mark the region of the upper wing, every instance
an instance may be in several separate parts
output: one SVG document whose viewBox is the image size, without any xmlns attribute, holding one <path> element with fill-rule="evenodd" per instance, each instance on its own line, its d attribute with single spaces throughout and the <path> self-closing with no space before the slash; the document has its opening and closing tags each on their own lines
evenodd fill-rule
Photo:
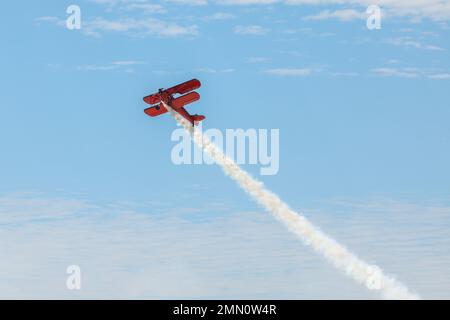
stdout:
<svg viewBox="0 0 450 320">
<path fill-rule="evenodd" d="M 187 94 L 179 97 L 173 100 L 172 99 L 171 105 L 173 108 L 177 110 L 188 104 L 192 103 L 199 100 L 200 99 L 200 95 L 196 92 L 191 92 Z"/>
<path fill-rule="evenodd" d="M 168 94 L 172 95 L 173 94 L 184 94 L 188 92 L 192 91 L 201 87 L 201 83 L 200 81 L 196 79 L 192 79 L 192 80 L 186 82 L 173 87 L 165 90 Z"/>
<path fill-rule="evenodd" d="M 160 97 L 159 93 L 155 93 L 155 94 L 144 97 L 144 101 L 148 104 L 153 105 L 160 102 Z"/>
<path fill-rule="evenodd" d="M 194 90 L 200 88 L 201 84 L 199 80 L 195 79 L 191 80 L 183 83 L 165 90 L 162 90 L 165 92 L 170 95 L 177 94 L 184 94 Z M 161 101 L 161 97 L 159 93 L 156 93 L 151 95 L 144 97 L 144 101 L 148 104 L 153 105 L 158 103 Z"/>
<path fill-rule="evenodd" d="M 168 112 L 168 111 L 163 105 L 163 103 L 161 103 L 157 106 L 156 106 L 149 108 L 145 109 L 144 112 L 148 115 L 152 117 L 155 117 Z"/>
</svg>

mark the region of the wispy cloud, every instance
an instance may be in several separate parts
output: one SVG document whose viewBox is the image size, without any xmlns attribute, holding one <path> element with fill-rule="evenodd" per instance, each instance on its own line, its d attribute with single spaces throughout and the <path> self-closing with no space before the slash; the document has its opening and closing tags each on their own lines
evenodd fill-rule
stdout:
<svg viewBox="0 0 450 320">
<path fill-rule="evenodd" d="M 227 20 L 234 19 L 237 17 L 233 14 L 224 12 L 217 12 L 210 15 L 203 17 L 203 20 L 209 21 L 216 20 Z"/>
<path fill-rule="evenodd" d="M 203 6 L 208 4 L 208 0 L 165 0 L 163 1 L 175 3 L 182 5 L 202 6 Z"/>
<path fill-rule="evenodd" d="M 450 3 L 445 0 L 419 0 L 415 1 L 405 0 L 285 0 L 284 3 L 291 5 L 314 6 L 323 6 L 327 5 L 332 6 L 343 6 L 345 10 L 357 8 L 359 10 L 365 9 L 370 5 L 379 5 L 388 18 L 405 17 L 418 22 L 421 19 L 428 18 L 437 21 L 445 21 L 450 19 Z"/>
<path fill-rule="evenodd" d="M 167 9 L 160 4 L 156 4 L 145 0 L 90 0 L 92 2 L 105 7 L 105 16 L 97 16 L 95 17 L 83 16 L 81 31 L 86 35 L 97 37 L 101 36 L 105 33 L 117 33 L 130 36 L 145 37 L 194 37 L 198 35 L 198 26 L 194 24 L 189 25 L 181 24 L 170 19 L 162 19 L 156 16 L 167 13 Z M 51 23 L 62 27 L 65 26 L 65 20 L 58 17 L 50 16 L 44 16 L 35 19 L 35 23 L 39 25 L 43 23 Z M 204 0 L 193 0 L 193 2 L 204 2 Z"/>
<path fill-rule="evenodd" d="M 420 74 L 418 70 L 413 68 L 406 68 L 402 69 L 394 68 L 374 68 L 376 69 L 372 69 L 372 74 L 373 73 L 379 76 L 388 77 L 392 77 L 411 78 L 416 78 L 420 76 Z"/>
<path fill-rule="evenodd" d="M 271 61 L 271 58 L 265 57 L 250 57 L 246 59 L 247 64 L 248 63 L 257 64 L 262 63 L 266 63 Z"/>
<path fill-rule="evenodd" d="M 302 19 L 307 20 L 320 20 L 337 19 L 343 21 L 348 21 L 360 19 L 366 19 L 367 17 L 366 13 L 352 9 L 343 9 L 341 10 L 336 10 L 334 11 L 326 10 L 314 15 L 307 16 Z"/>
<path fill-rule="evenodd" d="M 436 73 L 438 74 L 434 74 L 428 75 L 429 78 L 435 80 L 450 80 L 450 73 Z"/>
<path fill-rule="evenodd" d="M 235 72 L 235 69 L 231 68 L 225 69 L 205 68 L 199 68 L 194 70 L 196 72 L 209 73 L 213 74 L 220 73 L 230 73 Z"/>
<path fill-rule="evenodd" d="M 311 28 L 309 27 L 305 27 L 303 28 L 292 28 L 286 29 L 282 31 L 284 34 L 291 35 L 295 35 L 299 34 L 314 38 L 319 37 L 323 38 L 324 37 L 331 37 L 335 35 L 333 32 L 321 32 L 315 31 Z"/>
<path fill-rule="evenodd" d="M 237 297 L 297 297 L 302 293 L 292 282 L 293 275 L 299 281 L 315 281 L 316 276 L 308 277 L 299 271 L 280 281 L 278 267 L 293 268 L 299 264 L 308 266 L 317 263 L 306 248 L 293 244 L 283 228 L 263 213 L 245 212 L 221 214 L 207 205 L 208 210 L 202 215 L 200 210 L 182 214 L 178 208 L 166 209 L 163 215 L 154 214 L 157 208 L 145 208 L 145 215 L 131 205 L 110 204 L 106 205 L 94 205 L 85 201 L 54 198 L 45 195 L 19 196 L 6 196 L 0 197 L 0 213 L 6 212 L 0 231 L 1 258 L 0 277 L 9 280 L 0 282 L 0 298 L 125 298 L 146 299 Z M 67 265 L 80 265 L 82 273 L 82 291 L 74 292 L 66 289 L 64 276 Z M 26 220 L 10 220 L 26 213 Z M 267 290 L 267 287 L 276 288 L 283 284 L 283 290 Z M 314 270 L 320 273 L 324 266 L 318 266 Z M 192 214 L 197 214 L 200 218 L 192 219 Z M 321 295 L 320 290 L 309 295 Z"/>
<path fill-rule="evenodd" d="M 307 68 L 280 68 L 276 69 L 269 69 L 264 71 L 266 74 L 285 77 L 301 77 L 308 76 L 313 74 L 313 69 Z"/>
<path fill-rule="evenodd" d="M 148 3 L 142 2 L 130 2 L 132 3 L 128 3 L 122 8 L 129 11 L 138 10 L 143 13 L 150 14 L 155 14 L 153 13 L 162 14 L 167 13 L 167 9 L 161 5 L 159 4 Z"/>
<path fill-rule="evenodd" d="M 235 34 L 242 35 L 249 35 L 262 36 L 267 34 L 270 30 L 270 29 L 257 25 L 242 26 L 238 25 L 240 26 L 236 26 L 234 30 Z"/>
<path fill-rule="evenodd" d="M 269 75 L 283 77 L 303 77 L 312 76 L 339 77 L 354 77 L 359 76 L 359 72 L 349 71 L 332 70 L 329 66 L 323 65 L 316 65 L 305 68 L 278 68 L 268 69 L 263 72 Z"/>
<path fill-rule="evenodd" d="M 116 203 L 100 204 L 65 196 L 50 196 L 42 193 L 0 195 L 0 262 L 0 297 L 4 299 L 96 299 L 171 299 L 225 298 L 293 299 L 374 298 L 369 292 L 363 291 L 329 269 L 322 259 L 318 259 L 309 249 L 294 241 L 282 226 L 262 212 L 243 212 L 217 211 L 209 202 L 187 211 L 182 208 L 161 208 L 157 205 L 146 206 Z M 450 208 L 443 205 L 421 204 L 390 200 L 371 200 L 335 199 L 329 207 L 306 210 L 312 220 L 372 261 L 381 261 L 426 298 L 446 298 L 450 296 L 449 258 L 447 253 L 449 237 L 447 230 Z M 82 291 L 67 291 L 64 278 L 67 265 L 79 264 L 82 272 Z"/>
<path fill-rule="evenodd" d="M 131 36 L 148 37 L 178 37 L 183 36 L 194 37 L 198 35 L 198 25 L 193 25 L 185 26 L 151 17 L 147 17 L 135 19 L 130 18 L 114 19 L 109 19 L 98 17 L 96 18 L 83 20 L 81 32 L 89 36 L 99 37 L 105 33 L 117 33 Z M 65 21 L 56 17 L 41 17 L 35 19 L 35 23 L 39 25 L 43 23 L 51 23 L 61 27 L 65 27 Z"/>
<path fill-rule="evenodd" d="M 74 217 L 78 212 L 82 211 L 95 209 L 96 206 L 82 200 L 65 197 L 50 197 L 42 193 L 32 192 L 26 193 L 16 193 L 0 196 L 0 225 L 4 226 L 13 224 L 13 225 L 25 223 L 34 223 L 46 221 L 50 219 L 60 221 L 58 220 Z"/>
<path fill-rule="evenodd" d="M 406 0 L 214 0 L 215 3 L 222 5 L 239 5 L 237 6 L 280 4 L 297 5 L 313 7 L 314 6 L 339 6 L 343 7 L 333 11 L 319 13 L 317 21 L 330 18 L 336 18 L 343 21 L 359 18 L 359 13 L 363 11 L 370 5 L 379 5 L 383 10 L 385 17 L 392 18 L 401 18 L 405 17 L 414 21 L 419 21 L 422 19 L 431 19 L 435 21 L 446 21 L 450 19 L 450 3 L 445 0 L 418 0 L 414 1 Z M 151 2 L 144 0 L 90 0 L 95 3 L 105 5 L 111 8 L 116 7 L 124 7 L 130 4 L 147 4 Z M 175 2 L 179 4 L 192 5 L 204 5 L 208 4 L 208 0 L 164 0 L 167 2 Z"/>
<path fill-rule="evenodd" d="M 217 3 L 223 5 L 264 5 L 273 4 L 281 2 L 281 0 L 216 0 Z"/>
<path fill-rule="evenodd" d="M 444 51 L 445 49 L 438 46 L 428 44 L 424 44 L 417 40 L 411 37 L 400 37 L 396 38 L 393 38 L 385 40 L 385 43 L 391 44 L 397 46 L 410 47 L 418 49 L 433 51 Z"/>
<path fill-rule="evenodd" d="M 80 71 L 105 71 L 116 70 L 121 69 L 128 73 L 133 72 L 135 70 L 131 68 L 132 66 L 145 64 L 145 62 L 130 60 L 122 60 L 120 61 L 114 61 L 108 64 L 104 65 L 94 65 L 96 64 L 79 66 L 76 68 Z"/>
<path fill-rule="evenodd" d="M 84 28 L 89 32 L 93 34 L 99 34 L 103 32 L 115 32 L 139 36 L 175 37 L 182 36 L 196 36 L 198 33 L 198 28 L 196 25 L 186 26 L 182 26 L 176 23 L 161 20 L 154 18 L 130 19 L 120 19 L 118 20 L 101 18 L 97 18 L 84 23 Z"/>
<path fill-rule="evenodd" d="M 107 9 L 107 11 L 119 10 L 122 11 L 139 11 L 139 13 L 148 14 L 163 14 L 167 12 L 166 8 L 160 4 L 156 4 L 150 1 L 144 0 L 91 0 L 89 1 L 97 4 L 105 6 Z"/>
<path fill-rule="evenodd" d="M 402 67 L 404 68 L 396 67 L 382 67 L 378 68 L 371 69 L 371 73 L 377 76 L 386 77 L 393 77 L 414 79 L 419 78 L 427 78 L 433 80 L 445 80 L 450 79 L 450 73 L 434 68 Z"/>
<path fill-rule="evenodd" d="M 53 16 L 43 16 L 41 17 L 35 18 L 34 21 L 36 25 L 40 25 L 44 23 L 50 23 L 60 25 L 64 25 L 65 23 L 66 22 L 57 17 Z"/>
</svg>

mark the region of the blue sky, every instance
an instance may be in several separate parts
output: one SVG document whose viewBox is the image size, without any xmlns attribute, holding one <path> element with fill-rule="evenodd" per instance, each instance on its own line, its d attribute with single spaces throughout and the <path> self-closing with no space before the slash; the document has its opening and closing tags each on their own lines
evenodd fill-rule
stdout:
<svg viewBox="0 0 450 320">
<path fill-rule="evenodd" d="M 144 242 L 181 241 L 183 236 L 195 238 L 199 246 L 218 234 L 234 229 L 242 212 L 242 225 L 258 225 L 269 238 L 250 236 L 254 249 L 273 238 L 272 253 L 289 244 L 288 254 L 300 254 L 302 245 L 283 233 L 283 229 L 272 221 L 215 166 L 173 166 L 170 156 L 174 143 L 169 140 L 176 123 L 167 115 L 157 119 L 145 117 L 142 97 L 158 89 L 196 77 L 202 81 L 201 100 L 188 109 L 206 115 L 205 128 L 280 128 L 280 170 L 277 175 L 261 177 L 264 183 L 294 208 L 325 225 L 324 230 L 359 253 L 398 275 L 427 296 L 449 297 L 448 251 L 431 257 L 441 278 L 433 286 L 422 278 L 425 267 L 409 260 L 450 241 L 448 232 L 449 216 L 450 110 L 449 1 L 424 1 L 317 1 L 233 0 L 139 1 L 101 0 L 95 1 L 42 1 L 38 3 L 9 2 L 2 5 L 1 91 L 2 95 L 0 126 L 0 210 L 4 235 L 2 246 L 25 239 L 41 244 L 41 255 L 26 254 L 31 264 L 41 265 L 49 280 L 56 268 L 53 258 L 62 254 L 51 246 L 52 240 L 45 231 L 56 230 L 54 225 L 75 226 L 88 238 L 109 230 L 95 227 L 103 223 L 119 234 L 125 233 L 124 243 L 114 251 L 119 255 L 137 245 L 145 252 Z M 240 289 L 227 291 L 220 285 L 200 291 L 172 291 L 152 297 L 225 297 L 231 295 L 267 297 L 267 292 L 278 292 L 280 297 L 333 297 L 325 283 L 312 282 L 303 288 L 288 287 L 305 265 L 291 257 L 289 261 L 272 263 L 266 272 L 271 281 L 266 290 L 245 282 Z M 395 214 L 392 236 L 399 230 L 411 248 L 392 261 L 383 249 L 369 250 L 383 236 L 384 230 L 376 228 Z M 324 267 L 329 287 L 348 286 L 348 298 L 365 295 L 318 259 L 313 264 Z M 384 15 L 381 30 L 367 30 L 365 8 L 380 2 Z M 150 271 L 144 268 L 135 254 L 128 258 L 135 263 L 116 262 L 125 283 L 134 267 L 147 274 L 164 268 L 156 262 Z M 109 246 L 113 240 L 105 236 L 91 247 L 83 242 L 75 250 L 80 261 Z M 81 6 L 82 30 L 65 29 L 66 9 L 70 4 Z M 57 290 L 43 293 L 27 291 L 27 279 L 34 277 L 28 269 L 16 277 L 30 296 L 68 295 Z M 138 228 L 146 223 L 171 229 L 166 239 L 159 231 L 152 237 Z M 249 253 L 239 249 L 239 234 L 232 234 L 230 247 L 241 259 Z M 53 235 L 70 244 L 72 233 L 63 229 Z M 230 277 L 237 283 L 248 275 L 238 267 Z M 191 260 L 202 259 L 202 251 L 193 249 L 186 254 Z M 116 296 L 108 285 L 100 290 L 103 297 Z M 418 224 L 427 217 L 436 224 L 428 229 Z M 354 228 L 339 226 L 340 220 L 357 221 Z M 292 266 L 292 276 L 273 271 Z M 111 267 L 112 261 L 100 261 L 95 268 Z M 181 277 L 183 272 L 176 270 L 162 278 Z M 256 176 L 260 167 L 249 165 L 244 167 Z M 256 248 L 255 264 L 266 260 Z M 169 259 L 186 248 L 174 246 Z M 127 228 L 144 237 L 131 236 L 119 227 Z M 147 297 L 146 287 L 131 297 Z M 17 268 L 7 262 L 5 276 Z M 182 232 L 187 222 L 195 236 Z M 385 247 L 396 247 L 395 236 L 387 243 Z M 20 261 L 20 257 L 3 257 L 8 261 Z M 365 227 L 372 231 L 370 239 L 363 231 Z M 96 221 L 82 218 L 93 213 Z M 216 279 L 224 273 L 217 272 L 209 276 Z M 411 208 L 412 222 L 404 209 Z M 228 262 L 229 254 L 217 257 Z M 125 211 L 134 217 L 127 222 Z M 283 287 L 274 284 L 282 278 Z M 78 260 L 67 256 L 63 260 Z M 319 270 L 314 276 L 321 279 Z"/>
</svg>

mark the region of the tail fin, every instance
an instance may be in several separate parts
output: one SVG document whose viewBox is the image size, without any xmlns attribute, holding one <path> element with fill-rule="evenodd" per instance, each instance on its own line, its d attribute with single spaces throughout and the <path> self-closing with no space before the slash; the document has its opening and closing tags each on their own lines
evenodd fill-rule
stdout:
<svg viewBox="0 0 450 320">
<path fill-rule="evenodd" d="M 194 124 L 197 125 L 206 118 L 204 117 L 206 116 L 200 115 L 192 115 L 191 118 Z"/>
</svg>

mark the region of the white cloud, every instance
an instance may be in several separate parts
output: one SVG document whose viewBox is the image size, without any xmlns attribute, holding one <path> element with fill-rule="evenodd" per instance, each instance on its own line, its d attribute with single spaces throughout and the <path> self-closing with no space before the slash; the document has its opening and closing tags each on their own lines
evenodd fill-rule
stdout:
<svg viewBox="0 0 450 320">
<path fill-rule="evenodd" d="M 124 5 L 124 9 L 131 11 L 133 10 L 137 10 L 144 13 L 149 14 L 157 13 L 159 14 L 163 14 L 167 12 L 167 8 L 166 10 L 162 5 L 149 3 L 132 2 L 134 3 L 130 3 L 125 6 Z"/>
<path fill-rule="evenodd" d="M 95 206 L 84 201 L 76 199 L 72 199 L 65 197 L 48 197 L 41 193 L 15 193 L 2 196 L 0 196 L 0 225 L 6 225 L 44 221 L 48 219 L 60 220 L 72 217 L 81 211 L 95 209 Z M 41 211 L 43 207 L 46 211 Z"/>
<path fill-rule="evenodd" d="M 329 73 L 331 76 L 338 77 L 354 77 L 359 76 L 359 73 L 357 72 L 331 72 Z"/>
<path fill-rule="evenodd" d="M 383 0 L 285 0 L 286 4 L 293 5 L 318 6 L 335 5 L 358 7 L 365 10 L 370 5 L 379 5 L 386 14 L 386 16 L 393 17 L 407 17 L 416 20 L 427 18 L 438 21 L 444 21 L 450 19 L 450 2 L 447 0 Z"/>
<path fill-rule="evenodd" d="M 196 72 L 209 73 L 213 74 L 220 73 L 230 73 L 235 72 L 235 69 L 231 68 L 226 69 L 222 69 L 206 68 L 200 68 L 193 70 Z"/>
<path fill-rule="evenodd" d="M 105 65 L 87 65 L 79 66 L 76 68 L 80 71 L 104 71 L 117 70 L 123 68 L 127 68 L 123 71 L 130 73 L 134 72 L 134 70 L 129 67 L 137 65 L 145 64 L 144 62 L 131 60 L 121 60 L 119 61 L 113 61 L 112 63 Z"/>
<path fill-rule="evenodd" d="M 309 27 L 305 27 L 307 28 L 295 28 L 297 29 L 292 28 L 286 29 L 282 31 L 284 34 L 291 35 L 301 34 L 310 37 L 315 37 L 313 38 L 320 37 L 331 37 L 335 35 L 334 33 L 330 32 L 321 32 L 315 31 L 311 28 Z M 308 19 L 308 17 L 306 17 L 302 19 Z"/>
<path fill-rule="evenodd" d="M 432 74 L 428 76 L 430 79 L 437 80 L 449 80 L 450 78 L 450 73 L 440 73 L 436 74 Z"/>
<path fill-rule="evenodd" d="M 39 17 L 34 19 L 34 22 L 36 26 L 40 26 L 44 24 L 51 24 L 59 27 L 63 27 L 66 28 L 66 21 L 55 16 L 42 16 L 44 17 Z"/>
<path fill-rule="evenodd" d="M 287 76 L 291 77 L 308 76 L 312 74 L 314 70 L 307 68 L 298 69 L 294 68 L 280 68 L 276 69 L 270 69 L 265 71 L 266 75 L 267 74 L 278 76 Z"/>
<path fill-rule="evenodd" d="M 143 62 L 131 60 L 119 60 L 121 61 L 116 61 L 112 62 L 113 65 L 122 66 L 129 66 L 134 65 L 143 64 Z"/>
<path fill-rule="evenodd" d="M 44 22 L 49 23 L 59 23 L 60 21 L 60 19 L 54 16 L 43 16 L 35 19 L 33 20 L 37 23 L 42 23 Z"/>
<path fill-rule="evenodd" d="M 266 63 L 272 60 L 270 59 L 272 58 L 264 57 L 250 57 L 246 59 L 246 62 L 251 63 L 257 64 L 258 63 Z"/>
<path fill-rule="evenodd" d="M 145 215 L 129 205 L 112 204 L 103 206 L 90 204 L 85 201 L 51 198 L 41 195 L 16 197 L 11 201 L 7 195 L 0 199 L 0 213 L 7 213 L 1 222 L 0 235 L 0 278 L 6 280 L 0 282 L 0 298 L 87 299 L 103 298 L 122 299 L 174 299 L 227 297 L 240 298 L 295 297 L 308 296 L 293 283 L 322 283 L 318 278 L 328 274 L 324 263 L 291 238 L 284 228 L 266 214 L 254 212 L 220 213 L 207 203 L 204 213 L 200 207 L 189 213 L 174 208 L 167 209 L 160 214 L 155 214 L 160 208 L 146 208 Z M 66 267 L 74 264 L 79 265 L 82 273 L 82 290 L 78 292 L 66 290 Z M 339 276 L 333 284 L 327 283 L 327 290 L 309 290 L 309 296 L 320 296 L 349 281 Z M 306 275 L 295 267 L 315 265 L 314 275 Z M 279 267 L 293 270 L 289 275 L 280 277 Z M 11 220 L 26 211 L 27 220 Z M 351 287 L 346 294 L 357 296 Z"/>
<path fill-rule="evenodd" d="M 411 47 L 413 48 L 432 51 L 443 51 L 446 50 L 438 46 L 426 44 L 421 43 L 421 42 L 416 40 L 411 37 L 398 37 L 400 38 L 396 38 L 388 39 L 384 42 L 397 46 Z"/>
<path fill-rule="evenodd" d="M 346 13 L 338 11 L 355 10 L 358 12 L 363 11 L 370 5 L 378 5 L 382 8 L 384 16 L 390 18 L 405 17 L 414 21 L 420 21 L 421 19 L 428 18 L 437 21 L 446 21 L 450 19 L 450 2 L 446 0 L 355 0 L 215 0 L 216 3 L 223 5 L 264 5 L 280 3 L 284 3 L 290 5 L 315 6 L 343 6 L 342 10 L 339 10 L 329 16 L 343 20 L 358 17 L 349 11 Z M 105 5 L 112 7 L 119 5 L 124 6 L 128 3 L 149 3 L 144 0 L 90 0 L 96 3 Z M 209 0 L 165 0 L 182 4 L 197 5 L 206 5 Z"/>
<path fill-rule="evenodd" d="M 283 77 L 305 77 L 315 75 L 337 77 L 355 77 L 360 75 L 356 72 L 336 71 L 331 70 L 326 66 L 315 65 L 307 68 L 276 68 L 264 70 L 264 73 L 269 75 Z"/>
<path fill-rule="evenodd" d="M 108 71 L 117 69 L 117 67 L 113 65 L 82 65 L 84 66 L 79 66 L 76 68 L 80 71 Z"/>
<path fill-rule="evenodd" d="M 151 17 L 114 19 L 108 19 L 100 17 L 92 19 L 87 19 L 83 20 L 81 31 L 88 36 L 100 37 L 105 32 L 111 32 L 122 33 L 126 35 L 145 37 L 153 36 L 156 37 L 163 37 L 198 36 L 198 26 L 196 25 L 182 26 L 174 22 L 170 22 Z M 45 22 L 54 24 L 61 27 L 65 27 L 65 21 L 56 17 L 41 17 L 35 19 L 35 23 L 38 25 Z"/>
<path fill-rule="evenodd" d="M 162 5 L 153 3 L 149 1 L 145 0 L 89 0 L 92 2 L 97 4 L 106 6 L 109 12 L 114 9 L 118 9 L 124 11 L 138 11 L 145 14 L 155 14 L 153 13 L 162 14 L 168 12 Z"/>
<path fill-rule="evenodd" d="M 241 35 L 255 35 L 259 36 L 266 35 L 270 30 L 261 26 L 255 25 L 251 25 L 249 26 L 236 26 L 234 30 L 235 33 Z"/>
<path fill-rule="evenodd" d="M 416 69 L 412 68 L 396 69 L 398 68 L 376 68 L 371 71 L 378 76 L 389 77 L 412 78 L 416 78 L 420 76 L 420 72 Z"/>
<path fill-rule="evenodd" d="M 110 7 L 119 6 L 123 8 L 128 8 L 148 10 L 150 12 L 154 12 L 159 10 L 164 7 L 160 6 L 162 5 L 152 3 L 146 0 L 90 0 L 93 2 L 99 4 L 106 5 Z M 208 4 L 208 0 L 164 0 L 165 2 L 178 4 L 183 5 L 203 6 Z"/>
<path fill-rule="evenodd" d="M 132 19 L 110 20 L 102 18 L 97 18 L 90 21 L 86 21 L 84 24 L 84 28 L 89 32 L 94 34 L 102 32 L 119 32 L 123 33 L 132 32 L 132 35 L 143 36 L 173 37 L 182 36 L 196 36 L 198 33 L 198 28 L 196 25 L 186 26 L 182 26 L 175 23 L 163 21 L 155 18 Z"/>
<path fill-rule="evenodd" d="M 282 0 L 216 0 L 217 3 L 223 5 L 261 5 L 274 4 L 279 2 Z"/>
<path fill-rule="evenodd" d="M 203 6 L 208 4 L 208 0 L 166 0 L 164 1 L 169 2 L 184 5 L 202 6 Z"/>
<path fill-rule="evenodd" d="M 115 4 L 119 2 L 123 2 L 125 0 L 89 0 L 92 2 L 99 4 L 104 4 L 111 5 Z"/>
<path fill-rule="evenodd" d="M 236 17 L 236 16 L 230 13 L 218 12 L 204 17 L 203 19 L 208 21 L 211 20 L 226 20 L 235 19 Z"/>
<path fill-rule="evenodd" d="M 407 67 L 402 68 L 386 67 L 382 67 L 378 68 L 371 69 L 372 74 L 379 76 L 386 77 L 390 77 L 407 78 L 411 79 L 416 78 L 422 78 L 420 79 L 427 78 L 433 80 L 445 80 L 450 79 L 450 73 L 444 71 L 444 70 L 437 68 L 429 68 Z"/>
<path fill-rule="evenodd" d="M 367 17 L 366 13 L 365 12 L 361 12 L 353 9 L 345 9 L 341 10 L 331 11 L 327 10 L 323 11 L 318 14 L 314 15 L 307 16 L 302 19 L 307 20 L 318 20 L 337 19 L 343 21 L 349 21 L 359 19 L 366 19 Z"/>
<path fill-rule="evenodd" d="M 44 194 L 0 195 L 0 279 L 0 299 L 209 299 L 369 299 L 375 297 L 329 267 L 324 261 L 298 242 L 283 226 L 263 212 L 241 212 L 219 211 L 207 201 L 190 210 L 153 205 L 111 203 L 102 205 L 61 196 L 53 197 Z M 426 205 L 395 201 L 360 201 L 337 198 L 328 208 L 305 210 L 313 221 L 371 261 L 378 261 L 428 299 L 448 299 L 450 295 L 450 283 L 448 247 L 449 236 L 447 228 L 450 208 L 442 205 Z M 80 265 L 82 273 L 82 291 L 76 292 L 66 290 L 66 267 L 75 264 Z"/>
<path fill-rule="evenodd" d="M 107 5 L 114 5 L 122 1 L 120 0 L 90 0 L 90 1 L 98 4 Z"/>
<path fill-rule="evenodd" d="M 402 62 L 396 59 L 390 59 L 386 62 L 389 64 L 398 64 Z"/>
</svg>

